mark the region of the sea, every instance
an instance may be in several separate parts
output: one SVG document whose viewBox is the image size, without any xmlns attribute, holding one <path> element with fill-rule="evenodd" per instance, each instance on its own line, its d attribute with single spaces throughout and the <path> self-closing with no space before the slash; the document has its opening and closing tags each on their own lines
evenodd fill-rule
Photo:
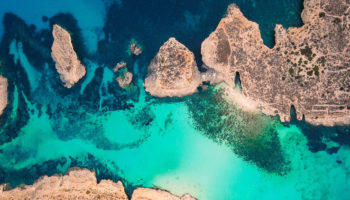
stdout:
<svg viewBox="0 0 350 200">
<path fill-rule="evenodd" d="M 220 88 L 212 86 L 188 97 L 178 98 L 156 98 L 147 93 L 142 85 L 148 73 L 147 67 L 163 43 L 173 36 L 194 53 L 198 67 L 203 71 L 200 50 L 202 41 L 214 31 L 229 4 L 235 3 L 249 20 L 258 23 L 264 43 L 271 49 L 274 45 L 274 26 L 281 23 L 285 28 L 303 26 L 301 15 L 303 8 L 303 0 L 84 0 L 0 0 L 0 73 L 8 79 L 9 104 L 1 117 L 0 134 L 0 184 L 9 183 L 9 188 L 32 183 L 42 175 L 65 174 L 70 167 L 80 167 L 95 170 L 97 179 L 122 180 L 129 197 L 136 187 L 161 188 L 178 196 L 187 193 L 200 200 L 245 200 L 258 199 L 280 200 L 284 199 L 329 200 L 345 200 L 350 198 L 350 126 L 325 127 L 312 125 L 296 119 L 293 110 L 291 123 L 281 123 L 278 117 L 270 117 L 258 112 L 246 112 L 221 98 Z M 51 57 L 52 33 L 52 24 L 59 24 L 71 34 L 73 44 L 79 58 L 86 67 L 86 76 L 70 89 L 64 87 L 55 68 L 55 64 Z M 120 88 L 115 80 L 118 74 L 113 72 L 114 66 L 121 61 L 127 62 L 127 70 L 134 74 L 132 84 L 125 89 Z M 134 40 L 141 46 L 143 52 L 140 56 L 129 55 L 128 46 Z"/>
</svg>

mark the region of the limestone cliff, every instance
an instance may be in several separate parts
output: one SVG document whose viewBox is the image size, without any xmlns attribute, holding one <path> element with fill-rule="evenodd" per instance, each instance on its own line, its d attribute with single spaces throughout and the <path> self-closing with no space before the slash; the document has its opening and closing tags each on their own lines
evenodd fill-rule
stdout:
<svg viewBox="0 0 350 200">
<path fill-rule="evenodd" d="M 8 85 L 8 80 L 4 77 L 0 75 L 0 118 L 2 114 L 4 109 L 5 109 L 8 103 L 8 93 L 7 89 Z"/>
<path fill-rule="evenodd" d="M 289 121 L 291 105 L 295 106 L 297 117 L 300 121 L 304 116 L 306 121 L 316 125 L 324 125 L 328 126 L 350 124 L 350 12 L 348 0 L 305 0 L 302 15 L 304 25 L 299 28 L 290 28 L 286 31 L 280 24 L 275 27 L 276 46 L 271 50 L 263 44 L 258 24 L 250 21 L 245 18 L 237 6 L 233 4 L 228 7 L 226 16 L 222 19 L 214 32 L 203 42 L 201 51 L 204 64 L 213 69 L 222 77 L 229 86 L 234 87 L 236 72 L 239 72 L 240 76 L 243 94 L 257 102 L 261 111 L 268 115 L 279 115 L 282 121 Z"/>
<path fill-rule="evenodd" d="M 110 180 L 102 180 L 98 183 L 94 172 L 86 169 L 73 168 L 68 171 L 66 175 L 55 175 L 50 177 L 46 176 L 40 178 L 32 185 L 26 185 L 9 190 L 6 189 L 6 185 L 0 185 L 0 199 L 6 200 L 25 199 L 102 199 L 125 200 L 129 200 L 125 192 L 123 184 L 119 181 L 116 183 Z M 150 199 L 155 200 L 195 200 L 187 194 L 180 198 L 165 191 L 154 189 L 140 188 L 135 190 L 131 200 L 146 200 Z"/>
<path fill-rule="evenodd" d="M 54 41 L 51 49 L 52 51 L 51 55 L 53 59 L 56 63 L 56 69 L 60 76 L 61 81 L 65 84 L 64 87 L 70 88 L 82 78 L 86 73 L 85 65 L 84 67 L 78 58 L 76 53 L 73 48 L 70 34 L 64 29 L 58 25 L 54 25 L 52 34 L 53 34 Z"/>
<path fill-rule="evenodd" d="M 174 38 L 171 38 L 161 46 L 158 53 L 153 59 L 150 64 L 148 68 L 151 73 L 145 80 L 144 85 L 147 92 L 154 96 L 161 97 L 173 97 L 175 96 L 180 97 L 193 94 L 197 91 L 197 88 L 202 82 L 200 74 L 198 70 L 197 65 L 194 59 L 194 54 L 190 51 L 182 44 Z"/>
</svg>

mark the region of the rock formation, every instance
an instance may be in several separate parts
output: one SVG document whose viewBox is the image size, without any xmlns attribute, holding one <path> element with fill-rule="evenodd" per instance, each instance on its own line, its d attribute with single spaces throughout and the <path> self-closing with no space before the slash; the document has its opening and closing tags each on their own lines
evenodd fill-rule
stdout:
<svg viewBox="0 0 350 200">
<path fill-rule="evenodd" d="M 110 180 L 102 180 L 98 183 L 94 172 L 84 169 L 73 168 L 68 171 L 66 175 L 55 175 L 50 177 L 46 176 L 40 178 L 32 185 L 26 185 L 9 190 L 6 189 L 6 185 L 0 185 L 0 199 L 8 200 L 23 199 L 102 199 L 125 200 L 129 200 L 125 192 L 123 184 L 119 181 L 116 183 Z M 173 195 L 168 192 L 160 190 L 143 188 L 140 188 L 135 190 L 134 194 L 132 196 L 132 200 L 146 200 L 150 199 L 155 200 L 195 200 L 187 194 L 180 198 Z"/>
<path fill-rule="evenodd" d="M 175 96 L 180 97 L 193 94 L 197 91 L 197 87 L 201 84 L 202 80 L 195 61 L 193 53 L 187 49 L 184 45 L 178 42 L 175 38 L 171 38 L 161 46 L 156 56 L 154 57 L 149 66 L 148 70 L 152 73 L 145 79 L 144 86 L 147 92 L 154 96 L 161 97 L 173 97 Z"/>
<path fill-rule="evenodd" d="M 130 85 L 131 81 L 132 83 L 133 74 L 127 71 L 125 71 L 123 75 L 124 76 L 120 76 L 116 78 L 116 80 L 121 88 L 124 88 Z"/>
<path fill-rule="evenodd" d="M 76 53 L 73 48 L 70 34 L 64 29 L 58 25 L 53 25 L 53 33 L 54 41 L 52 47 L 52 52 L 51 54 L 53 59 L 56 63 L 56 69 L 60 76 L 61 81 L 65 83 L 64 87 L 70 88 L 82 78 L 86 73 L 85 65 L 84 67 L 78 58 Z"/>
<path fill-rule="evenodd" d="M 142 51 L 141 47 L 138 46 L 136 42 L 133 41 L 130 45 L 129 48 L 130 52 L 135 55 L 137 56 L 141 54 L 142 52 Z"/>
<path fill-rule="evenodd" d="M 143 188 L 138 188 L 133 192 L 131 200 L 195 200 L 194 198 L 187 194 L 180 197 L 174 195 L 166 191 L 157 189 Z"/>
<path fill-rule="evenodd" d="M 120 62 L 118 62 L 116 66 L 113 68 L 113 72 L 115 72 L 115 73 L 119 71 L 119 69 L 126 67 L 126 62 L 122 61 Z"/>
<path fill-rule="evenodd" d="M 218 73 L 229 86 L 234 87 L 236 73 L 238 72 L 240 76 L 243 94 L 257 102 L 262 112 L 268 115 L 279 115 L 282 121 L 290 121 L 290 112 L 292 105 L 296 110 L 297 117 L 300 121 L 304 117 L 306 121 L 315 125 L 324 125 L 328 126 L 350 124 L 350 7 L 350 0 L 305 0 L 302 15 L 304 25 L 299 28 L 290 28 L 286 31 L 280 24 L 275 27 L 275 46 L 272 50 L 263 44 L 258 24 L 250 21 L 245 18 L 237 6 L 233 4 L 228 7 L 226 16 L 222 19 L 214 32 L 203 42 L 201 51 L 204 64 Z"/>
<path fill-rule="evenodd" d="M 8 80 L 4 77 L 0 75 L 0 118 L 2 114 L 4 109 L 5 109 L 8 103 L 8 93 L 7 89 L 8 85 Z"/>
</svg>

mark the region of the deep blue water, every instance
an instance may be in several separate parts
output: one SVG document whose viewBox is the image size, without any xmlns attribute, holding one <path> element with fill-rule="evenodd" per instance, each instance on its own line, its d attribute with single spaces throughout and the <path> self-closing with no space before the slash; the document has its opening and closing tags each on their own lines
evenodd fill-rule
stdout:
<svg viewBox="0 0 350 200">
<path fill-rule="evenodd" d="M 233 107 L 231 114 L 221 102 L 212 103 L 213 91 L 202 92 L 191 97 L 176 99 L 158 99 L 146 94 L 141 84 L 147 73 L 147 67 L 161 45 L 170 37 L 175 37 L 195 53 L 197 64 L 201 65 L 200 47 L 202 42 L 216 27 L 230 3 L 236 3 L 247 18 L 259 24 L 264 43 L 271 48 L 274 44 L 274 28 L 277 23 L 286 27 L 301 26 L 302 0 L 253 0 L 219 1 L 211 0 L 197 1 L 153 0 L 149 1 L 129 0 L 107 3 L 101 0 L 75 1 L 5 1 L 0 2 L 0 12 L 3 22 L 0 32 L 2 38 L 0 46 L 1 73 L 9 79 L 9 104 L 1 118 L 0 137 L 0 184 L 9 182 L 14 186 L 23 183 L 29 184 L 43 174 L 63 173 L 70 167 L 79 166 L 97 170 L 98 179 L 107 178 L 124 181 L 129 195 L 134 187 L 141 185 L 149 187 L 158 186 L 178 194 L 188 192 L 201 199 L 259 199 L 262 194 L 268 199 L 318 199 L 325 195 L 331 199 L 345 199 L 345 195 L 350 194 L 348 178 L 340 178 L 350 170 L 349 152 L 350 134 L 349 127 L 315 127 L 296 120 L 282 125 L 277 119 L 261 116 L 255 118 L 268 124 L 261 129 L 252 130 L 253 121 L 233 125 L 221 116 L 244 118 L 242 113 Z M 71 33 L 75 50 L 87 68 L 87 74 L 73 89 L 67 89 L 62 86 L 50 55 L 50 51 L 53 40 L 51 35 L 52 27 L 56 22 Z M 120 60 L 126 61 L 128 70 L 134 73 L 133 89 L 127 91 L 120 88 L 114 80 L 115 76 L 111 70 Z M 244 140 L 243 144 L 236 144 L 235 140 L 219 134 L 223 128 L 231 128 L 235 132 L 243 131 L 262 132 L 263 137 L 258 140 Z M 142 44 L 143 53 L 138 57 L 128 55 L 127 48 L 131 38 Z M 318 175 L 326 172 L 330 175 L 322 177 Z M 329 186 L 330 181 L 335 181 L 334 186 Z M 203 118 L 209 119 L 204 125 Z"/>
</svg>

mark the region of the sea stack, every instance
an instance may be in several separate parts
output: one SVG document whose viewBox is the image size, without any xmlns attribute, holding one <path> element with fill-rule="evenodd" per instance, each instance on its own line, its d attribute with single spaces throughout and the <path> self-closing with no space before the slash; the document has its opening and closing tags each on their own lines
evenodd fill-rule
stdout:
<svg viewBox="0 0 350 200">
<path fill-rule="evenodd" d="M 202 82 L 201 76 L 194 58 L 194 54 L 190 51 L 182 44 L 174 38 L 171 38 L 161 46 L 156 56 L 152 60 L 148 68 L 150 75 L 145 79 L 144 86 L 147 92 L 154 96 L 159 97 L 181 97 L 193 94 L 193 93 L 197 92 L 197 88 Z"/>
<path fill-rule="evenodd" d="M 8 90 L 7 92 L 8 84 L 8 80 L 4 77 L 0 75 L 0 118 L 2 114 L 4 109 L 5 109 L 8 103 Z"/>
<path fill-rule="evenodd" d="M 54 40 L 53 44 L 51 49 L 52 51 L 51 55 L 56 64 L 56 69 L 60 76 L 61 81 L 63 82 L 65 87 L 70 88 L 82 78 L 86 74 L 86 70 L 84 65 L 82 65 L 76 54 L 73 47 L 71 37 L 69 33 L 64 29 L 58 25 L 55 24 L 53 27 L 53 32 L 52 32 Z"/>
<path fill-rule="evenodd" d="M 305 0 L 302 15 L 304 25 L 299 28 L 284 29 L 280 24 L 275 27 L 275 46 L 272 50 L 263 44 L 258 24 L 245 18 L 237 6 L 233 4 L 228 7 L 226 15 L 220 22 L 216 29 L 202 44 L 201 52 L 204 64 L 218 73 L 230 87 L 234 87 L 236 72 L 240 75 L 243 94 L 257 102 L 261 111 L 268 115 L 279 115 L 282 122 L 290 120 L 290 111 L 294 106 L 298 120 L 304 119 L 311 124 L 329 126 L 350 124 L 350 19 L 349 0 L 323 0 Z"/>
</svg>

